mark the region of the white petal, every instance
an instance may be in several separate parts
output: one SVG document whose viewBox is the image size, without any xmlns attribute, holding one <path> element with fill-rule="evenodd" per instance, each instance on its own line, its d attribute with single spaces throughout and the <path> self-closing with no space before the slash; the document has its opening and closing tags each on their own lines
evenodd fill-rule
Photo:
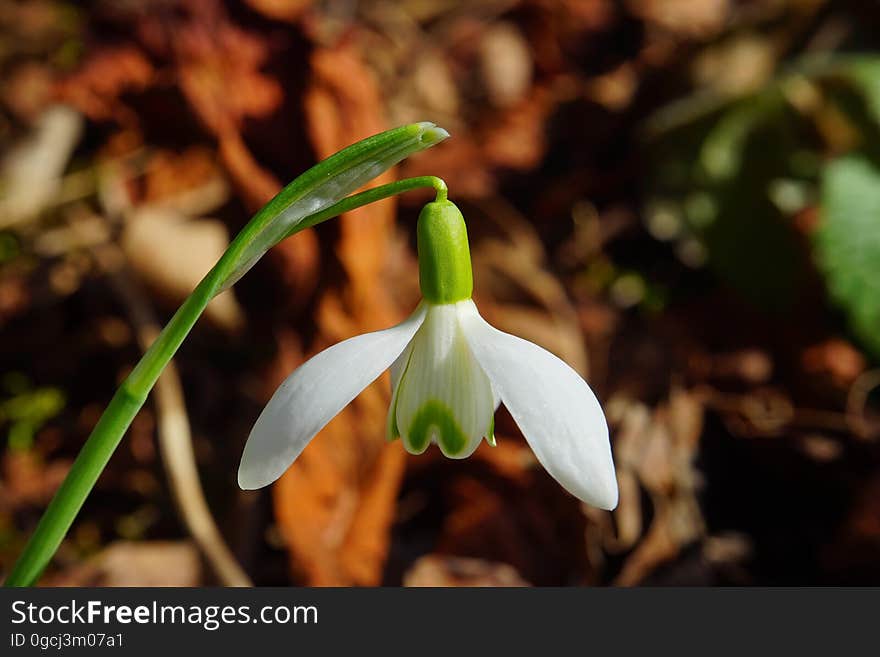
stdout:
<svg viewBox="0 0 880 657">
<path fill-rule="evenodd" d="M 408 344 L 404 350 L 395 360 L 390 367 L 391 386 L 392 390 L 396 389 L 400 378 L 409 359 L 411 353 L 412 345 Z"/>
<path fill-rule="evenodd" d="M 395 392 L 397 426 L 406 449 L 413 453 L 422 453 L 430 442 L 435 442 L 446 456 L 453 458 L 464 458 L 472 454 L 482 440 L 490 431 L 494 410 L 492 389 L 488 378 L 472 355 L 458 321 L 457 303 L 430 306 L 424 322 L 412 340 L 410 357 Z"/>
<path fill-rule="evenodd" d="M 587 503 L 605 509 L 615 509 L 618 499 L 618 490 L 605 417 L 597 399 L 585 381 L 570 367 L 551 353 L 532 343 L 494 328 L 481 318 L 474 304 L 460 307 L 461 324 L 475 357 L 479 361 L 539 460 L 551 475 L 572 494 Z"/>
<path fill-rule="evenodd" d="M 396 421 L 396 411 L 400 379 L 409 361 L 412 351 L 412 340 L 407 346 L 390 367 L 391 389 L 392 395 L 386 419 L 386 441 L 392 441 L 399 436 Z"/>
<path fill-rule="evenodd" d="M 404 350 L 424 319 L 426 311 L 423 303 L 407 320 L 391 328 L 350 338 L 321 352 L 296 369 L 278 388 L 254 425 L 244 449 L 238 475 L 239 486 L 244 489 L 256 489 L 272 483 L 291 465 L 312 438 L 337 414 L 384 371 Z"/>
</svg>

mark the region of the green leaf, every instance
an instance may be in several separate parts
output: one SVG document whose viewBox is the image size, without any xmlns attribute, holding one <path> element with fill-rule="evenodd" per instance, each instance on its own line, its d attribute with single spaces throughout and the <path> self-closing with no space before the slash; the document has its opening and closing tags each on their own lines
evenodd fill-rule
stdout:
<svg viewBox="0 0 880 657">
<path fill-rule="evenodd" d="M 13 449 L 29 449 L 32 443 L 34 435 L 44 424 L 55 416 L 64 408 L 65 398 L 62 392 L 55 388 L 47 387 L 33 390 L 23 390 L 11 398 L 0 403 L 0 424 L 9 421 L 8 444 Z"/>
<path fill-rule="evenodd" d="M 864 97 L 868 110 L 875 121 L 880 125 L 880 57 L 872 56 L 860 56 L 846 59 L 841 68 L 844 77 L 861 92 Z"/>
<path fill-rule="evenodd" d="M 816 258 L 824 276 L 830 297 L 845 313 L 854 334 L 875 356 L 880 357 L 880 168 L 862 155 L 850 155 L 835 160 L 825 168 L 822 180 L 821 215 L 820 227 L 814 236 Z"/>
<path fill-rule="evenodd" d="M 218 294 L 235 283 L 272 247 L 286 237 L 294 233 L 305 218 L 316 214 L 338 202 L 410 155 L 436 144 L 449 136 L 447 131 L 428 121 L 392 129 L 357 142 L 322 161 L 295 179 L 255 215 L 237 240 L 238 251 L 232 270 L 214 293 Z"/>
<path fill-rule="evenodd" d="M 807 267 L 806 259 L 799 249 L 796 235 L 787 217 L 776 203 L 775 186 L 780 179 L 795 179 L 791 162 L 802 147 L 805 125 L 776 89 L 771 87 L 761 93 L 740 99 L 694 123 L 671 132 L 653 144 L 653 199 L 679 212 L 682 225 L 675 236 L 680 245 L 700 243 L 708 255 L 708 266 L 719 278 L 753 304 L 769 313 L 786 313 L 795 305 Z"/>
</svg>

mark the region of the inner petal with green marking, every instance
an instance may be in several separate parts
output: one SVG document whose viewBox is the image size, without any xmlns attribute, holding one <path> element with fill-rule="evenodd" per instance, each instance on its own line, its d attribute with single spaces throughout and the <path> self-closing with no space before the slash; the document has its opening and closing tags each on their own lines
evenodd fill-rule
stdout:
<svg viewBox="0 0 880 657">
<path fill-rule="evenodd" d="M 394 388 L 388 423 L 389 437 L 400 436 L 406 449 L 413 454 L 423 453 L 432 442 L 438 445 L 443 454 L 451 458 L 464 458 L 472 454 L 483 438 L 491 436 L 495 406 L 491 386 L 487 376 L 473 356 L 460 327 L 455 304 L 430 305 L 425 321 L 412 340 L 410 347 L 393 369 L 392 375 Z"/>
<path fill-rule="evenodd" d="M 418 452 L 424 451 L 431 442 L 438 444 L 446 454 L 459 454 L 467 447 L 468 439 L 462 432 L 456 421 L 451 409 L 439 400 L 431 399 L 422 406 L 414 417 L 407 433 L 407 442 L 412 449 Z"/>
</svg>

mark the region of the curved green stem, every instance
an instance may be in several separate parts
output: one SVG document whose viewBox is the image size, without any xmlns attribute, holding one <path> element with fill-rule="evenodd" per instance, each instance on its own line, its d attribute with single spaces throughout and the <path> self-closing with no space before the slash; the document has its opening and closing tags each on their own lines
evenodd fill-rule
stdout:
<svg viewBox="0 0 880 657">
<path fill-rule="evenodd" d="M 420 188 L 434 188 L 437 200 L 445 200 L 447 196 L 447 186 L 443 180 L 434 176 L 423 176 L 406 179 L 367 190 L 344 199 L 324 210 L 306 218 L 297 226 L 297 231 L 307 227 L 312 227 L 334 217 L 367 204 Z"/>
<path fill-rule="evenodd" d="M 65 479 L 53 498 L 21 555 L 5 581 L 5 586 L 30 586 L 37 580 L 60 545 L 76 516 L 129 426 L 144 403 L 156 381 L 212 298 L 225 287 L 231 274 L 238 267 L 243 253 L 253 238 L 255 224 L 253 219 L 238 235 L 221 258 L 180 307 L 115 394 L 78 455 Z M 306 217 L 286 233 L 285 237 L 343 213 L 384 198 L 419 188 L 434 188 L 438 198 L 446 196 L 446 185 L 440 178 L 425 176 L 394 182 L 347 197 L 321 211 Z"/>
</svg>

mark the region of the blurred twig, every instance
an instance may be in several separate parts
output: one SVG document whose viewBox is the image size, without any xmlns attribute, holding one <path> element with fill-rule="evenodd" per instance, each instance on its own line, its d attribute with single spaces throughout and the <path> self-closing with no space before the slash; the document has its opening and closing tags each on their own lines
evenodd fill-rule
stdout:
<svg viewBox="0 0 880 657">
<path fill-rule="evenodd" d="M 242 587 L 252 586 L 252 582 L 239 564 L 221 536 L 207 503 L 200 482 L 192 442 L 191 434 L 179 377 L 172 361 L 159 379 L 154 390 L 158 421 L 158 432 L 163 464 L 170 482 L 173 495 L 187 528 L 204 554 L 219 579 L 224 585 Z M 156 323 L 139 325 L 138 334 L 140 345 L 145 349 L 154 341 L 160 330 Z"/>
<path fill-rule="evenodd" d="M 199 478 L 188 417 L 179 376 L 172 360 L 159 378 L 154 389 L 154 396 L 158 421 L 158 434 L 163 466 L 169 481 L 174 499 L 185 525 L 221 582 L 227 586 L 252 586 L 252 582 L 238 563 L 219 532 L 206 500 Z M 160 327 L 153 317 L 149 306 L 134 284 L 122 275 L 117 275 L 114 281 L 135 327 L 141 349 L 146 350 L 159 334 Z"/>
<path fill-rule="evenodd" d="M 158 424 L 158 435 L 163 465 L 171 487 L 173 497 L 186 527 L 221 582 L 227 586 L 252 586 L 252 582 L 238 563 L 221 535 L 208 505 L 200 482 L 181 383 L 172 359 L 157 381 L 154 390 Z M 146 351 L 157 337 L 161 329 L 154 317 L 149 304 L 133 282 L 121 272 L 111 278 L 123 301 L 136 331 L 140 347 Z M 130 200 L 115 169 L 110 168 L 107 173 L 100 198 L 107 216 L 121 218 L 129 207 Z M 106 246 L 118 252 L 112 258 L 121 262 L 126 259 L 119 246 Z"/>
<path fill-rule="evenodd" d="M 876 439 L 880 433 L 876 426 L 872 427 L 866 418 L 865 411 L 870 393 L 880 387 L 880 370 L 874 369 L 862 373 L 850 388 L 847 400 L 846 416 L 849 427 L 855 435 L 865 439 Z"/>
</svg>

